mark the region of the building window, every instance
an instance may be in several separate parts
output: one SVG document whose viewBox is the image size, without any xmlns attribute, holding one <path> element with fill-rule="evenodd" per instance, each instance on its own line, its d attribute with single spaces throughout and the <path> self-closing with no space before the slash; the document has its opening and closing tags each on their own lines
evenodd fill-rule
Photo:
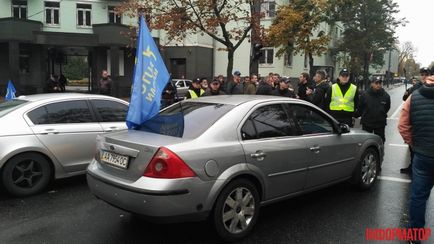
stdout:
<svg viewBox="0 0 434 244">
<path fill-rule="evenodd" d="M 45 2 L 45 20 L 46 24 L 55 25 L 59 25 L 59 15 L 60 3 L 58 2 Z"/>
<path fill-rule="evenodd" d="M 260 11 L 264 12 L 264 17 L 267 18 L 274 18 L 276 15 L 276 2 L 273 0 L 265 0 L 262 4 L 261 8 L 263 9 Z"/>
<path fill-rule="evenodd" d="M 115 7 L 116 6 L 108 6 L 108 15 L 109 23 L 116 23 L 121 24 L 121 16 L 116 14 Z"/>
<path fill-rule="evenodd" d="M 77 4 L 77 25 L 81 27 L 91 27 L 91 15 L 92 5 L 88 4 Z"/>
<path fill-rule="evenodd" d="M 20 45 L 19 54 L 19 69 L 20 73 L 24 74 L 30 72 L 30 63 L 31 49 L 29 45 Z"/>
<path fill-rule="evenodd" d="M 290 53 L 289 51 L 285 54 L 284 59 L 284 64 L 287 66 L 292 66 L 293 64 L 293 54 L 292 50 Z"/>
<path fill-rule="evenodd" d="M 12 14 L 14 18 L 23 19 L 27 19 L 27 1 L 14 1 L 16 0 L 12 1 Z"/>
<path fill-rule="evenodd" d="M 259 62 L 261 64 L 273 64 L 274 52 L 274 48 L 270 47 L 266 47 L 266 48 L 261 49 L 262 56 L 260 57 Z"/>
</svg>

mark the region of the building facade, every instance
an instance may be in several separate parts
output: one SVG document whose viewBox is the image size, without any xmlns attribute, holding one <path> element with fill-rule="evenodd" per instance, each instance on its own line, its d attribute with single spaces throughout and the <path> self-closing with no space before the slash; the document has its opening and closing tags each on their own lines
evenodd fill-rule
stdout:
<svg viewBox="0 0 434 244">
<path fill-rule="evenodd" d="M 120 96 L 127 95 L 130 91 L 134 58 L 133 50 L 127 48 L 130 39 L 125 35 L 129 30 L 128 26 L 136 24 L 136 19 L 132 19 L 127 16 L 117 16 L 114 11 L 114 7 L 122 1 L 84 0 L 51 0 L 47 1 L 21 0 L 0 0 L 0 95 L 4 92 L 7 81 L 12 80 L 19 94 L 29 94 L 44 92 L 45 82 L 51 74 L 59 75 L 72 56 L 82 56 L 88 65 L 87 74 L 88 79 L 88 92 L 97 92 L 97 84 L 102 70 L 108 70 L 113 82 L 113 95 Z"/>
</svg>

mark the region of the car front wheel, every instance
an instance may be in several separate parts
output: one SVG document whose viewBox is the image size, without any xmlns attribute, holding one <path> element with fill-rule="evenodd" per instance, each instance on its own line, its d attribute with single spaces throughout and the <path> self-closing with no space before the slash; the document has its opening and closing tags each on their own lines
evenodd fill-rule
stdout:
<svg viewBox="0 0 434 244">
<path fill-rule="evenodd" d="M 44 189 L 49 183 L 51 175 L 51 169 L 49 163 L 45 157 L 36 153 L 23 153 L 12 158 L 7 162 L 2 171 L 2 179 L 5 189 L 14 196 L 27 196 L 35 194 Z"/>
<path fill-rule="evenodd" d="M 230 183 L 226 186 L 218 197 L 214 208 L 213 217 L 214 225 L 218 235 L 225 241 L 235 241 L 243 238 L 251 232 L 256 222 L 259 212 L 260 203 L 259 198 L 259 194 L 254 184 L 247 180 L 241 178 Z"/>
<path fill-rule="evenodd" d="M 354 176 L 354 180 L 357 184 L 358 188 L 362 190 L 367 190 L 371 188 L 375 183 L 377 179 L 380 167 L 380 160 L 377 151 L 372 148 L 368 148 L 363 154 L 355 172 Z"/>
</svg>

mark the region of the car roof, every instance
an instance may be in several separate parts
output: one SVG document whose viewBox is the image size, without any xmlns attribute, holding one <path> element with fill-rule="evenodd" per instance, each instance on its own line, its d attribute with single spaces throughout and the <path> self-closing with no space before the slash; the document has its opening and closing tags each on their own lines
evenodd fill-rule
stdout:
<svg viewBox="0 0 434 244">
<path fill-rule="evenodd" d="M 99 98 L 106 98 L 115 99 L 117 98 L 101 95 L 90 94 L 76 93 L 43 93 L 45 94 L 24 95 L 17 97 L 17 99 L 29 101 L 33 102 L 47 100 L 53 100 L 72 99 L 76 98 L 78 99 Z"/>
<path fill-rule="evenodd" d="M 237 106 L 244 103 L 254 101 L 258 103 L 262 102 L 277 101 L 287 100 L 288 101 L 300 101 L 302 100 L 293 99 L 279 96 L 255 95 L 220 95 L 216 96 L 209 96 L 201 97 L 196 99 L 186 100 L 189 102 L 198 102 L 215 103 L 231 105 Z"/>
</svg>

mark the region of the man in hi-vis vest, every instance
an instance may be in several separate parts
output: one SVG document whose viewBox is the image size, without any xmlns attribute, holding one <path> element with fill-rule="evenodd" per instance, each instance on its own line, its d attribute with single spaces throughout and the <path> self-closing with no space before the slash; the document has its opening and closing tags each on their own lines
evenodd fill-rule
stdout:
<svg viewBox="0 0 434 244">
<path fill-rule="evenodd" d="M 201 87 L 201 80 L 202 79 L 198 78 L 194 80 L 193 80 L 192 84 L 189 89 L 185 96 L 185 99 L 195 99 L 202 96 L 205 92 Z"/>
<path fill-rule="evenodd" d="M 337 120 L 341 123 L 345 123 L 351 127 L 353 127 L 353 117 L 355 117 L 356 111 L 358 107 L 359 95 L 357 87 L 350 82 L 349 81 L 349 71 L 346 69 L 342 69 L 339 74 L 339 78 L 337 83 L 333 84 L 329 89 L 327 93 L 326 100 L 326 104 L 329 104 L 328 109 L 330 114 Z"/>
</svg>

